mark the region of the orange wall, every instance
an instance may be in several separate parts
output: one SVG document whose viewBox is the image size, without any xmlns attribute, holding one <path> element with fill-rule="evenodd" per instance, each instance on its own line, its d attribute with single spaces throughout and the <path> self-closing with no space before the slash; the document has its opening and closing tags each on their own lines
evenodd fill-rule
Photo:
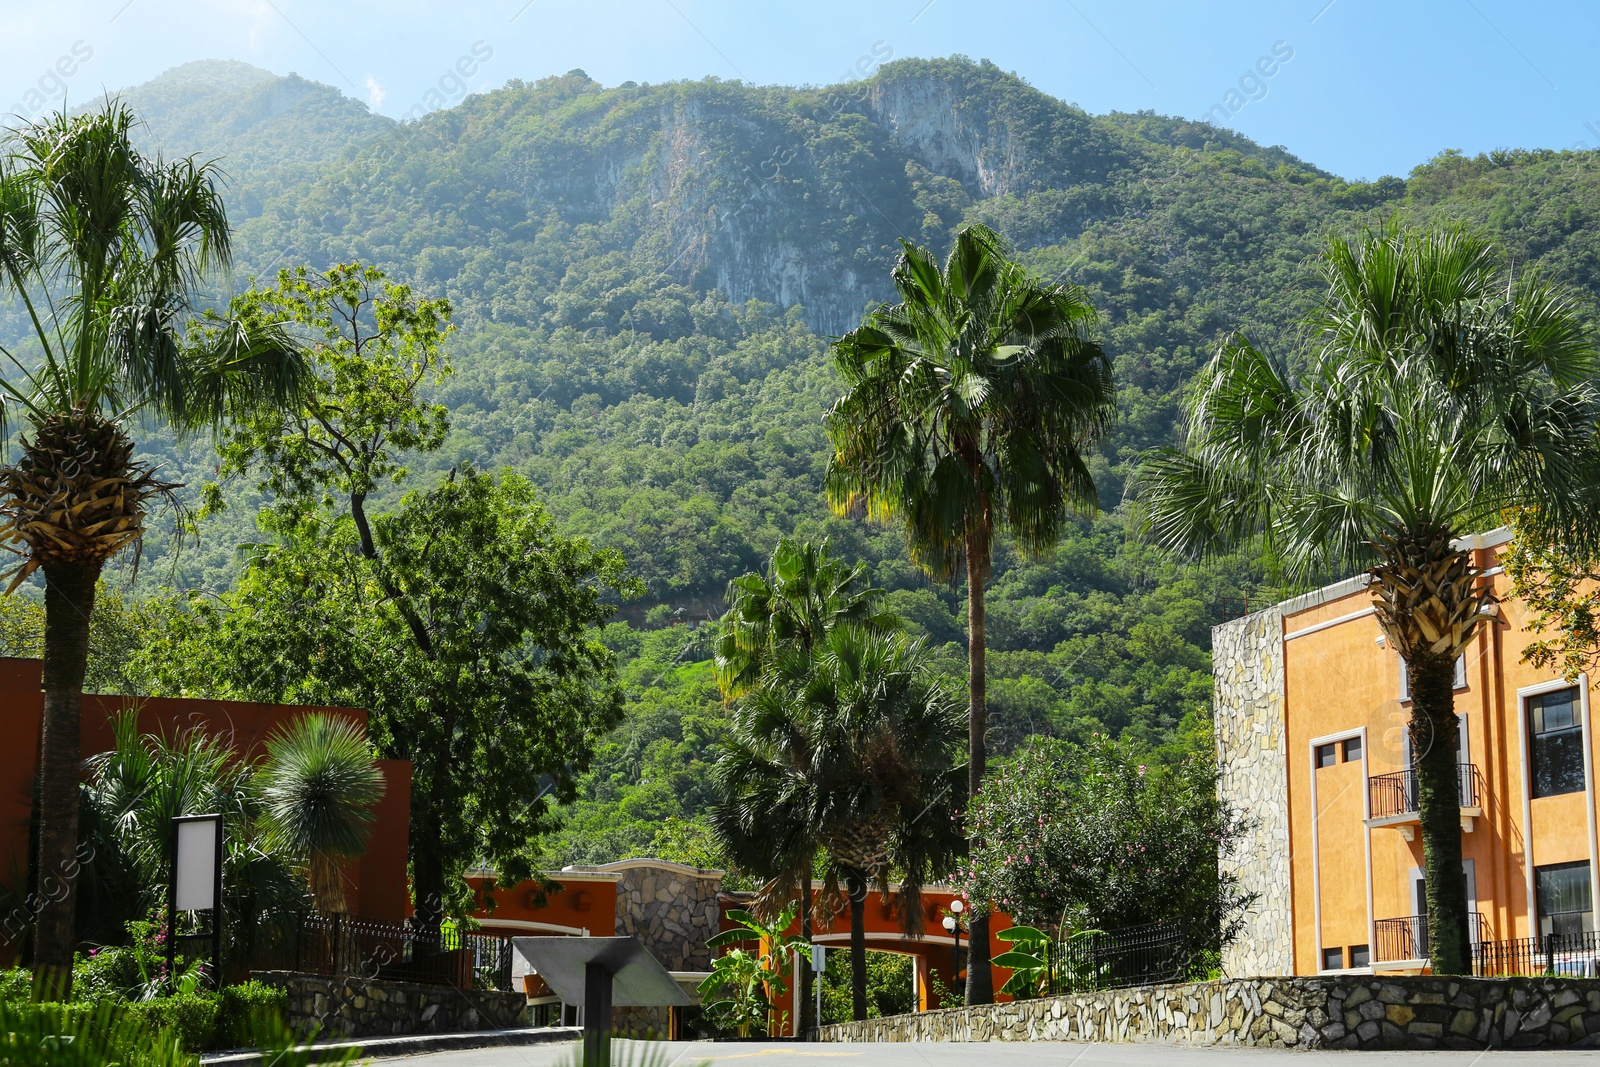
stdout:
<svg viewBox="0 0 1600 1067">
<path fill-rule="evenodd" d="M 365 728 L 368 713 L 359 709 L 323 708 L 230 701 L 85 695 L 80 723 L 80 749 L 85 757 L 112 748 L 112 719 L 126 707 L 137 707 L 141 732 L 167 734 L 196 728 L 224 738 L 238 754 L 252 759 L 262 754 L 264 741 L 277 727 L 304 713 L 323 712 L 344 717 Z M 37 660 L 0 657 L 0 730 L 9 743 L 0 748 L 0 879 L 11 882 L 26 871 L 32 783 L 37 772 L 39 728 L 42 714 L 41 663 Z M 365 916 L 399 919 L 405 916 L 411 764 L 406 761 L 379 761 L 387 785 L 366 855 L 347 873 L 351 898 Z"/>
<path fill-rule="evenodd" d="M 1402 770 L 1402 740 L 1410 705 L 1400 700 L 1400 663 L 1370 613 L 1285 641 L 1286 762 L 1288 771 L 1295 970 L 1303 974 L 1317 971 L 1317 910 L 1325 946 L 1366 943 L 1368 860 L 1370 854 L 1371 920 L 1412 915 L 1411 871 L 1423 865 L 1420 832 L 1409 842 L 1396 827 L 1364 827 L 1366 777 Z M 1520 662 L 1528 641 L 1522 604 L 1502 599 L 1501 619 L 1480 629 L 1466 653 L 1466 685 L 1455 692 L 1456 712 L 1466 714 L 1468 757 L 1479 770 L 1482 814 L 1462 837 L 1463 857 L 1473 861 L 1477 903 L 1496 940 L 1530 935 L 1527 870 L 1530 839 L 1534 865 L 1589 859 L 1591 846 L 1585 793 L 1532 800 L 1532 834 L 1525 816 L 1519 689 L 1553 681 L 1559 676 Z M 1284 617 L 1286 635 L 1369 609 L 1371 596 L 1362 590 Z M 1312 770 L 1312 739 L 1364 731 L 1364 762 Z M 1497 565 L 1496 549 L 1477 550 L 1477 564 L 1487 570 Z M 1498 597 L 1509 595 L 1509 582 L 1502 573 L 1488 578 Z M 1320 882 L 1320 895 L 1313 891 L 1313 868 Z M 1316 815 L 1312 809 L 1313 776 L 1316 780 Z"/>
<path fill-rule="evenodd" d="M 545 893 L 545 904 L 538 904 L 539 886 L 531 880 L 493 890 L 493 910 L 486 906 L 484 890 L 486 877 L 480 874 L 469 875 L 467 879 L 478 903 L 475 916 L 492 924 L 494 920 L 534 921 L 589 930 L 591 936 L 613 936 L 615 930 L 617 879 L 558 873 L 552 876 L 558 884 Z"/>
</svg>

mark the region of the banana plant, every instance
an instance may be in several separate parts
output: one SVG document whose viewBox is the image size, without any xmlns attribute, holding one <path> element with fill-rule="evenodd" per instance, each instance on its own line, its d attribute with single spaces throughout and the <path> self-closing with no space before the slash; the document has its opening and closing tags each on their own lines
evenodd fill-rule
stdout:
<svg viewBox="0 0 1600 1067">
<path fill-rule="evenodd" d="M 1018 999 L 1025 999 L 1054 992 L 1058 980 L 1066 979 L 1070 989 L 1093 988 L 1095 975 L 1092 963 L 1087 974 L 1069 949 L 1073 945 L 1103 932 L 1089 929 L 1072 932 L 1058 943 L 1054 943 L 1050 935 L 1034 927 L 1019 925 L 997 933 L 995 937 L 1016 946 L 991 959 L 993 965 L 1011 969 L 1012 974 L 1000 991 Z"/>
<path fill-rule="evenodd" d="M 719 999 L 704 1003 L 705 1010 L 721 1025 L 737 1032 L 740 1037 L 748 1037 L 757 1026 L 766 1032 L 773 1013 L 777 1011 L 780 1028 L 786 1014 L 776 1006 L 789 991 L 790 953 L 797 953 L 809 963 L 812 948 L 806 939 L 785 932 L 793 922 L 800 903 L 793 900 L 771 923 L 765 923 L 748 910 L 731 909 L 726 916 L 739 926 L 717 934 L 706 943 L 712 949 L 735 946 L 714 960 L 712 972 L 697 988 L 703 999 L 715 992 L 721 994 Z M 736 946 L 755 940 L 760 946 L 755 953 Z"/>
</svg>

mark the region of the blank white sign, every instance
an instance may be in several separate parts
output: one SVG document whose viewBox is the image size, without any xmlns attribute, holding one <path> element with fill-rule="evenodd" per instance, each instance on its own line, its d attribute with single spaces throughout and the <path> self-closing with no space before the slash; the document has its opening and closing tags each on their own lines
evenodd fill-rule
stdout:
<svg viewBox="0 0 1600 1067">
<path fill-rule="evenodd" d="M 220 818 L 179 822 L 175 879 L 176 887 L 176 908 L 180 911 L 208 910 L 215 907 L 217 836 L 220 831 Z"/>
</svg>

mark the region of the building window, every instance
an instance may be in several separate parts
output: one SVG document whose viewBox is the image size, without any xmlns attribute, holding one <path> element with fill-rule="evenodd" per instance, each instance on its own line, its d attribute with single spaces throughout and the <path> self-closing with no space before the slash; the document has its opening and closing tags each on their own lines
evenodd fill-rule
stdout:
<svg viewBox="0 0 1600 1067">
<path fill-rule="evenodd" d="M 1536 891 L 1541 935 L 1579 935 L 1594 928 L 1589 864 L 1585 862 L 1536 867 Z"/>
<path fill-rule="evenodd" d="M 1362 741 L 1359 736 L 1345 740 L 1342 744 L 1342 753 L 1344 762 L 1360 761 L 1362 753 Z"/>
<path fill-rule="evenodd" d="M 1369 966 L 1371 962 L 1369 946 L 1365 945 L 1355 945 L 1350 947 L 1350 967 L 1355 968 Z"/>
<path fill-rule="evenodd" d="M 1344 968 L 1344 959 L 1342 946 L 1332 948 L 1324 948 L 1322 952 L 1322 970 L 1339 970 Z"/>
<path fill-rule="evenodd" d="M 1532 774 L 1532 795 L 1537 798 L 1583 791 L 1585 786 L 1580 695 L 1575 686 L 1526 698 L 1531 738 L 1530 762 Z"/>
<path fill-rule="evenodd" d="M 1329 743 L 1316 746 L 1314 751 L 1315 765 L 1317 769 L 1321 769 L 1334 766 L 1337 761 L 1337 749 L 1335 744 Z"/>
</svg>

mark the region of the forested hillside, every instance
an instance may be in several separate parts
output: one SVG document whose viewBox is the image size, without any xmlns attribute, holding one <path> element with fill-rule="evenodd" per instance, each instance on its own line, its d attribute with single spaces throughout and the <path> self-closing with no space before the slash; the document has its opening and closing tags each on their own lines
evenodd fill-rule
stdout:
<svg viewBox="0 0 1600 1067">
<path fill-rule="evenodd" d="M 1387 217 L 1463 216 L 1485 227 L 1516 261 L 1600 294 L 1594 215 L 1600 200 L 1594 153 L 1508 152 L 1472 159 L 1445 152 L 1401 178 L 1356 185 L 1222 129 L 1147 113 L 1089 116 L 991 65 L 959 58 L 897 61 L 855 84 L 806 90 L 706 81 L 604 88 L 578 71 L 483 94 L 401 126 L 323 85 L 231 63 L 189 64 L 124 95 L 145 116 L 151 146 L 223 159 L 237 231 L 235 288 L 287 266 L 362 260 L 455 303 L 450 441 L 426 465 L 514 466 L 535 480 L 566 529 L 622 551 L 647 591 L 607 632 L 624 659 L 632 713 L 604 750 L 552 860 L 597 859 L 646 848 L 702 859 L 703 759 L 721 721 L 702 623 L 717 613 L 729 577 L 759 566 L 780 534 L 826 535 L 845 558 L 867 560 L 895 609 L 961 667 L 960 591 L 929 585 L 907 562 L 898 533 L 831 516 L 819 493 L 826 457 L 820 416 L 836 393 L 826 343 L 888 294 L 887 271 L 902 238 L 943 250 L 964 221 L 997 228 L 1041 276 L 1084 284 L 1103 316 L 1103 340 L 1115 359 L 1122 421 L 1094 461 L 1103 508 L 1042 561 L 999 554 L 990 608 L 992 717 L 1001 748 L 1037 732 L 1073 737 L 1108 729 L 1170 754 L 1207 741 L 1209 628 L 1258 577 L 1247 567 L 1181 568 L 1124 536 L 1124 482 L 1139 451 L 1173 439 L 1184 385 L 1226 332 L 1242 328 L 1272 352 L 1295 353 L 1297 320 L 1317 296 L 1311 257 L 1323 235 Z M 244 488 L 230 489 L 238 505 L 203 527 L 201 541 L 174 559 L 169 538 L 156 540 L 139 583 L 217 589 L 230 583 L 237 545 L 256 537 Z M 204 481 L 213 463 L 206 449 L 144 437 L 186 481 Z"/>
</svg>

